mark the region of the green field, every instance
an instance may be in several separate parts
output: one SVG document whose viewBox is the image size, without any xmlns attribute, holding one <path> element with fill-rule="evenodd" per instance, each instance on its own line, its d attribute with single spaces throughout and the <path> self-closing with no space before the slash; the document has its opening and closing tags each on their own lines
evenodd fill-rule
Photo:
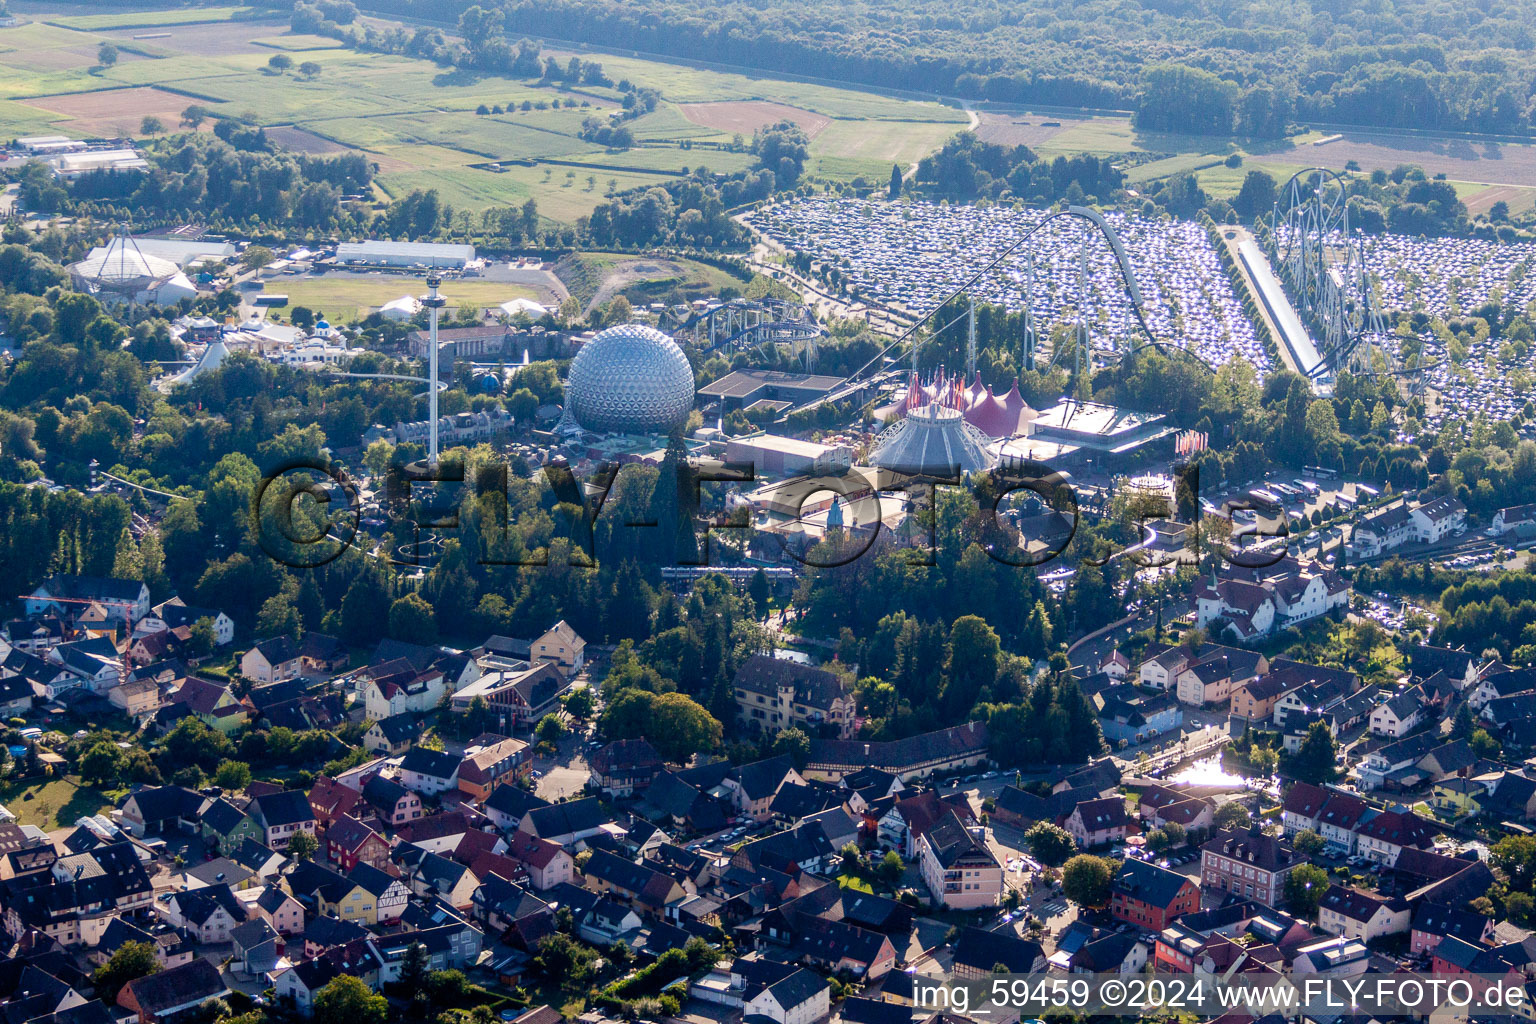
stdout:
<svg viewBox="0 0 1536 1024">
<path fill-rule="evenodd" d="M 270 293 L 287 294 L 290 304 L 277 312 L 281 315 L 296 306 L 304 306 L 337 322 L 346 322 L 366 317 L 380 306 L 403 296 L 421 296 L 427 289 L 424 279 L 397 275 L 346 277 L 329 274 L 316 277 L 278 277 L 267 279 L 265 290 Z M 440 292 L 448 299 L 448 310 L 454 310 L 463 305 L 494 307 L 515 298 L 539 299 L 533 290 L 519 285 L 477 280 L 454 279 L 444 282 Z"/>
<path fill-rule="evenodd" d="M 32 825 L 48 832 L 73 825 L 80 817 L 102 813 L 112 807 L 112 801 L 97 789 L 80 786 L 77 779 L 55 779 L 45 783 L 21 786 L 11 783 L 0 785 L 0 802 L 17 817 L 17 824 Z"/>
<path fill-rule="evenodd" d="M 682 115 L 677 103 L 759 101 L 788 105 L 832 120 L 814 132 L 808 174 L 846 180 L 862 175 L 884 178 L 893 162 L 906 166 L 937 147 L 967 121 L 964 112 L 941 104 L 901 100 L 855 90 L 726 73 L 618 56 L 582 54 L 601 62 L 610 78 L 657 89 L 663 98 L 657 109 L 631 122 L 631 131 L 646 146 L 611 152 L 579 138 L 582 120 L 617 109 L 622 96 L 614 87 L 588 86 L 564 89 L 533 81 L 448 69 L 417 58 L 349 51 L 326 37 L 286 33 L 278 22 L 259 21 L 219 33 L 212 26 L 252 14 L 252 8 L 231 6 L 65 17 L 0 32 L 0 134 L 74 133 L 88 137 L 131 124 L 140 112 L 131 94 L 111 95 L 114 89 L 153 87 L 257 125 L 291 126 L 368 154 L 378 163 L 377 192 L 382 199 L 399 198 L 414 189 L 437 189 L 444 201 L 472 211 L 535 199 L 544 217 L 572 224 L 616 191 L 658 184 L 702 166 L 725 174 L 748 169 L 756 163 L 750 153 L 683 147 L 684 142 L 730 142 L 736 131 L 698 124 Z M 171 35 L 144 46 L 124 41 L 134 52 L 111 67 L 96 67 L 99 30 L 162 25 Z M 321 67 L 311 79 L 267 67 L 272 53 L 288 51 Z M 161 94 L 159 116 L 181 101 Z M 101 94 L 100 111 L 76 96 Z M 504 108 L 501 114 L 476 115 L 479 106 Z M 472 165 L 506 164 L 501 174 Z M 47 96 L 48 110 L 24 101 Z"/>
<path fill-rule="evenodd" d="M 50 23 L 70 28 L 88 31 L 122 28 L 167 26 L 218 22 L 271 13 L 247 6 L 231 6 L 227 7 L 179 8 L 168 10 L 96 15 L 68 16 L 50 19 Z"/>
</svg>

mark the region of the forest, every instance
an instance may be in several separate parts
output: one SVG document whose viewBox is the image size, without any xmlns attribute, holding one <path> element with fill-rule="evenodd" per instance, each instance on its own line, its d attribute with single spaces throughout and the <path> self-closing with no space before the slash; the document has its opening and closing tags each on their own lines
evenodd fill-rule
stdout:
<svg viewBox="0 0 1536 1024">
<path fill-rule="evenodd" d="M 1439 0 L 1400 0 L 1394 4 L 1346 5 L 1329 0 L 1237 4 L 1198 0 L 1139 0 L 1115 4 L 1040 0 L 1019 4 L 977 0 L 960 6 L 928 0 L 905 5 L 832 2 L 810 6 L 769 0 L 710 2 L 583 0 L 505 0 L 500 6 L 506 31 L 798 75 L 813 67 L 819 77 L 873 86 L 1015 103 L 1135 110 L 1146 127 L 1272 136 L 1290 119 L 1399 128 L 1525 133 L 1532 129 L 1529 81 L 1536 64 L 1536 7 L 1510 0 L 1461 5 Z M 450 23 L 471 6 L 496 7 L 490 0 L 369 0 L 369 11 Z"/>
</svg>

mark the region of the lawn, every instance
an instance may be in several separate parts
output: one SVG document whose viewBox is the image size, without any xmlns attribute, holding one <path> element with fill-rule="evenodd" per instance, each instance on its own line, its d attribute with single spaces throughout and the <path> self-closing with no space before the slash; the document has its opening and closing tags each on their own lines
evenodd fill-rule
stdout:
<svg viewBox="0 0 1536 1024">
<path fill-rule="evenodd" d="M 17 823 L 24 825 L 33 825 L 48 831 L 70 826 L 81 817 L 102 813 L 113 806 L 112 801 L 98 789 L 80 786 L 77 779 L 62 778 L 28 786 L 9 784 L 0 787 L 0 803 L 17 816 Z"/>
<path fill-rule="evenodd" d="M 420 296 L 427 291 L 424 279 L 393 275 L 356 277 L 328 274 L 316 277 L 273 278 L 266 282 L 267 292 L 289 295 L 289 304 L 284 311 L 303 306 L 341 322 L 364 317 L 383 304 L 406 295 Z M 532 290 L 518 285 L 478 280 L 453 279 L 445 282 L 440 291 L 447 297 L 449 311 L 464 305 L 492 307 L 515 298 L 537 299 L 538 295 Z"/>
<path fill-rule="evenodd" d="M 272 13 L 245 6 L 228 6 L 230 7 L 179 8 L 167 10 L 95 15 L 69 16 L 52 19 L 49 23 L 86 31 L 119 28 L 151 27 L 228 21 L 244 17 L 252 17 Z"/>
</svg>

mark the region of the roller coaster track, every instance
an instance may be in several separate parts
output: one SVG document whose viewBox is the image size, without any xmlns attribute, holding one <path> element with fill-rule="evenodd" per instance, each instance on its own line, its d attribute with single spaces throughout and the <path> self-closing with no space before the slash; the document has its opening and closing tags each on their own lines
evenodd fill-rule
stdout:
<svg viewBox="0 0 1536 1024">
<path fill-rule="evenodd" d="M 676 336 L 685 336 L 704 353 L 740 350 L 778 344 L 805 343 L 812 346 L 825 332 L 805 305 L 780 299 L 766 298 L 759 300 L 736 299 L 698 311 L 683 307 L 674 307 L 662 314 L 662 325 Z"/>
</svg>

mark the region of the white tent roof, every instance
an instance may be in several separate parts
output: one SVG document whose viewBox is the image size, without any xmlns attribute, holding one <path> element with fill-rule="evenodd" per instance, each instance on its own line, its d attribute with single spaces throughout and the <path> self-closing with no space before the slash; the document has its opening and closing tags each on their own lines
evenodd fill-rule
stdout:
<svg viewBox="0 0 1536 1024">
<path fill-rule="evenodd" d="M 542 317 L 550 312 L 548 307 L 535 301 L 523 298 L 516 298 L 500 305 L 500 309 L 509 316 L 515 316 L 521 313 L 526 313 L 533 318 Z"/>
<path fill-rule="evenodd" d="M 419 301 L 411 295 L 405 295 L 389 302 L 380 307 L 379 311 L 386 319 L 397 320 L 407 319 L 414 315 L 421 307 Z"/>
</svg>

